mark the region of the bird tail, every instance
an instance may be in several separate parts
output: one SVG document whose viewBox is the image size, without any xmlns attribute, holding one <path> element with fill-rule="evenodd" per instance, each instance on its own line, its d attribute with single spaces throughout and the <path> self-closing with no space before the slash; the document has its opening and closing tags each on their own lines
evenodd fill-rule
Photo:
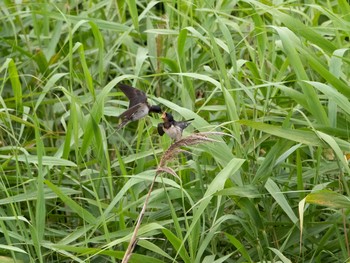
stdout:
<svg viewBox="0 0 350 263">
<path fill-rule="evenodd" d="M 184 129 L 189 126 L 194 119 L 189 119 L 189 120 L 178 122 L 177 122 L 179 126 L 183 129 Z"/>
<path fill-rule="evenodd" d="M 119 130 L 125 126 L 129 121 L 128 119 L 124 119 L 117 127 L 116 130 Z"/>
</svg>

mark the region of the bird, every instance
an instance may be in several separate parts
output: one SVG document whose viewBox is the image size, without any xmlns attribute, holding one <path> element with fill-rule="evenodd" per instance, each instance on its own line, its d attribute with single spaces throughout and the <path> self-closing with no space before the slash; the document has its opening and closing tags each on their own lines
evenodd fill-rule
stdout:
<svg viewBox="0 0 350 263">
<path fill-rule="evenodd" d="M 172 115 L 172 114 L 165 112 L 161 115 L 162 120 L 163 118 L 163 123 L 159 123 L 157 129 L 160 136 L 163 136 L 164 134 L 165 133 L 174 140 L 177 141 L 181 140 L 183 130 L 190 125 L 191 121 L 195 119 L 191 119 L 183 121 L 175 121 Z"/>
<path fill-rule="evenodd" d="M 160 105 L 150 105 L 147 101 L 147 97 L 145 92 L 125 84 L 119 83 L 118 86 L 121 91 L 126 95 L 129 100 L 129 108 L 117 117 L 122 119 L 122 122 L 118 125 L 117 129 L 119 130 L 130 122 L 138 120 L 144 117 L 148 114 L 152 112 L 161 113 L 162 111 Z"/>
</svg>

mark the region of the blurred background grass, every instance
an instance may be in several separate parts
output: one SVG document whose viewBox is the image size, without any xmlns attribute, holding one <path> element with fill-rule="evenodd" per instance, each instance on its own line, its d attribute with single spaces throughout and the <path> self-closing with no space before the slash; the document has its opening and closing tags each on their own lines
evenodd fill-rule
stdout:
<svg viewBox="0 0 350 263">
<path fill-rule="evenodd" d="M 4 1 L 1 6 L 0 57 L 1 86 L 0 137 L 0 259 L 6 262 L 119 262 L 126 248 L 161 156 L 171 143 L 170 138 L 157 136 L 156 125 L 161 121 L 158 115 L 151 115 L 116 132 L 117 117 L 129 105 L 126 97 L 115 87 L 120 81 L 136 87 L 148 93 L 151 102 L 174 114 L 176 120 L 195 118 L 193 124 L 185 130 L 184 136 L 197 131 L 220 131 L 227 135 L 215 138 L 220 142 L 201 144 L 188 149 L 192 154 L 182 154 L 170 164 L 182 180 L 166 174 L 158 178 L 139 232 L 139 240 L 130 262 L 346 262 L 350 256 L 349 237 L 349 169 L 347 160 L 349 152 L 349 33 L 350 7 L 347 1 L 98 1 L 79 0 L 62 2 L 48 1 Z"/>
</svg>

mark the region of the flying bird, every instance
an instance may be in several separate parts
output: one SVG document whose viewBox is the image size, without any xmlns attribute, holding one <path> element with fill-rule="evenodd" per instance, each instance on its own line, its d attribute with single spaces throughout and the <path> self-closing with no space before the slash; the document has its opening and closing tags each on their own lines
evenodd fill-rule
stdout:
<svg viewBox="0 0 350 263">
<path fill-rule="evenodd" d="M 161 108 L 157 105 L 152 106 L 147 102 L 147 98 L 146 94 L 142 91 L 128 85 L 119 83 L 118 86 L 121 91 L 126 95 L 129 100 L 129 106 L 127 110 L 117 117 L 122 119 L 122 123 L 118 125 L 117 129 L 120 129 L 129 123 L 129 122 L 138 120 L 144 117 L 152 112 L 161 113 Z"/>
<path fill-rule="evenodd" d="M 159 135 L 162 136 L 165 132 L 170 137 L 176 141 L 180 140 L 181 139 L 183 130 L 190 125 L 191 121 L 195 120 L 194 119 L 190 119 L 185 121 L 175 121 L 173 117 L 170 113 L 164 112 L 161 117 L 163 119 L 163 123 L 159 123 L 157 128 L 158 130 Z"/>
</svg>

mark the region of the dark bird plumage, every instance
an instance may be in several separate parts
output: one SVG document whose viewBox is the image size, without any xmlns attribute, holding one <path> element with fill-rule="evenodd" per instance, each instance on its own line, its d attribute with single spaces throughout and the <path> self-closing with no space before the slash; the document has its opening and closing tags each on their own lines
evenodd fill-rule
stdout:
<svg viewBox="0 0 350 263">
<path fill-rule="evenodd" d="M 169 134 L 167 135 L 176 141 L 177 141 L 181 139 L 183 130 L 190 125 L 191 121 L 195 120 L 194 119 L 190 119 L 185 121 L 175 121 L 173 117 L 170 113 L 164 112 L 161 117 L 163 119 L 163 123 L 159 123 L 157 128 L 158 130 L 159 135 L 164 135 L 164 133 Z"/>
<path fill-rule="evenodd" d="M 129 105 L 128 109 L 119 116 L 117 117 L 122 119 L 122 123 L 118 125 L 117 130 L 123 127 L 130 122 L 138 120 L 144 117 L 148 114 L 152 112 L 161 113 L 161 109 L 159 105 L 152 106 L 148 103 L 146 94 L 142 91 L 128 85 L 119 83 L 118 86 L 121 91 L 126 95 L 129 100 Z"/>
</svg>

